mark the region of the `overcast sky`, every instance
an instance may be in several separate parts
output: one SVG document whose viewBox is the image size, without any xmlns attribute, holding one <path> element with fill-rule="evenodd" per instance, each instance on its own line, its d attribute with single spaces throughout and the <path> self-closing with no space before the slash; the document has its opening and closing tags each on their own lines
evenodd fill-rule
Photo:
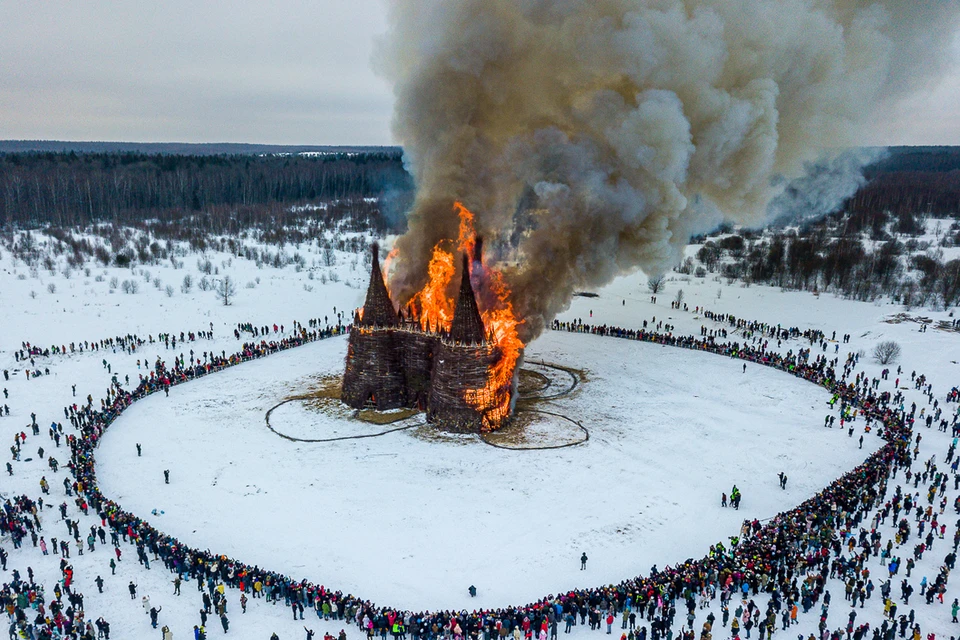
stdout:
<svg viewBox="0 0 960 640">
<path fill-rule="evenodd" d="M 372 72 L 370 61 L 374 39 L 386 29 L 383 0 L 278 0 L 268 3 L 186 1 L 144 2 L 140 0 L 78 2 L 12 0 L 0 2 L 0 139 L 31 139 L 266 143 L 283 144 L 390 144 L 391 88 Z M 955 72 L 874 122 L 863 144 L 960 144 L 960 72 Z M 943 55 L 960 60 L 960 45 Z"/>
<path fill-rule="evenodd" d="M 258 3 L 182 1 L 146 2 L 139 0 L 76 2 L 14 0 L 0 2 L 0 139 L 32 139 L 272 143 L 285 144 L 390 144 L 391 88 L 371 70 L 370 59 L 375 36 L 386 31 L 385 8 L 379 0 L 325 0 Z"/>
</svg>

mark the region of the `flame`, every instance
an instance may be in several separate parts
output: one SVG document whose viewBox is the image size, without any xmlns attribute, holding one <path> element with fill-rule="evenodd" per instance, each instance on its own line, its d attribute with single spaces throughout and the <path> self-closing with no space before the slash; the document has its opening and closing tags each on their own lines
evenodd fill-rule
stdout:
<svg viewBox="0 0 960 640">
<path fill-rule="evenodd" d="M 510 300 L 511 293 L 500 270 L 483 264 L 474 254 L 476 247 L 476 234 L 474 226 L 474 214 L 461 203 L 455 202 L 453 208 L 460 220 L 459 231 L 456 246 L 457 250 L 470 256 L 471 278 L 490 295 L 481 295 L 478 300 L 484 325 L 500 355 L 495 364 L 489 369 L 484 387 L 466 390 L 464 400 L 479 411 L 483 417 L 482 431 L 492 431 L 500 426 L 510 413 L 512 383 L 515 369 L 523 344 L 518 335 L 519 323 Z M 410 317 L 418 318 L 423 330 L 450 331 L 456 302 L 451 286 L 456 272 L 454 253 L 447 247 L 452 247 L 453 239 L 440 241 L 435 245 L 428 267 L 428 280 L 422 289 L 413 296 L 407 305 Z M 388 274 L 390 262 L 397 257 L 399 251 L 395 248 L 388 254 L 383 271 Z"/>
<path fill-rule="evenodd" d="M 512 383 L 516 366 L 523 344 L 518 335 L 518 327 L 520 323 L 515 314 L 512 304 L 509 299 L 511 292 L 504 281 L 501 272 L 495 269 L 483 269 L 484 281 L 496 300 L 490 308 L 482 311 L 481 316 L 485 326 L 491 335 L 500 352 L 501 356 L 488 371 L 486 384 L 482 388 L 467 390 L 465 400 L 483 414 L 483 431 L 492 431 L 500 426 L 510 413 Z"/>
<path fill-rule="evenodd" d="M 388 278 L 391 264 L 394 259 L 399 255 L 399 249 L 395 246 L 387 255 L 384 261 L 382 269 L 382 274 L 383 274 L 385 283 L 389 282 Z"/>
<path fill-rule="evenodd" d="M 419 316 L 421 327 L 425 330 L 449 330 L 452 323 L 455 305 L 455 300 L 447 295 L 447 291 L 456 271 L 455 266 L 454 255 L 442 248 L 439 242 L 435 247 L 428 268 L 428 283 L 415 295 L 410 304 L 414 312 L 414 316 Z"/>
<path fill-rule="evenodd" d="M 504 281 L 502 271 L 482 264 L 482 256 L 475 256 L 476 234 L 473 223 L 474 215 L 461 202 L 456 202 L 453 207 L 460 219 L 458 248 L 471 256 L 471 276 L 480 276 L 476 278 L 493 296 L 481 296 L 481 317 L 485 327 L 500 352 L 500 357 L 488 371 L 486 384 L 482 388 L 466 390 L 464 399 L 483 415 L 483 431 L 491 431 L 499 427 L 510 414 L 510 396 L 515 368 L 523 345 L 518 336 L 518 326 L 520 322 L 515 315 L 510 299 L 511 291 Z M 479 268 L 480 274 L 474 273 Z"/>
<path fill-rule="evenodd" d="M 445 248 L 451 242 L 442 240 L 436 244 L 428 267 L 428 280 L 424 287 L 412 298 L 407 307 L 413 317 L 419 317 L 421 326 L 425 330 L 447 331 L 451 328 L 455 306 L 455 299 L 448 295 L 456 272 L 454 254 Z M 475 249 L 476 235 L 473 225 L 474 215 L 458 201 L 453 207 L 460 219 L 460 224 L 457 245 L 458 250 L 472 257 Z M 387 272 L 389 264 L 400 252 L 395 248 L 388 254 L 383 271 Z"/>
<path fill-rule="evenodd" d="M 474 255 L 476 242 L 476 234 L 473 223 L 474 219 L 474 214 L 467 209 L 461 202 L 454 202 L 454 209 L 457 213 L 460 220 L 458 239 L 458 250 L 469 255 L 471 262 L 475 257 Z"/>
</svg>

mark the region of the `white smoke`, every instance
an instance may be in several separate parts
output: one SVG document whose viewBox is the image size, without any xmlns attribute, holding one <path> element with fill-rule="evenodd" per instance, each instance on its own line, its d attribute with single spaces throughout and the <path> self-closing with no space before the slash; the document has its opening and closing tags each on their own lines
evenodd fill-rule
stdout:
<svg viewBox="0 0 960 640">
<path fill-rule="evenodd" d="M 888 155 L 886 148 L 856 148 L 843 151 L 815 162 L 805 163 L 803 175 L 791 180 L 781 177 L 775 177 L 773 185 L 783 189 L 768 203 L 768 218 L 770 223 L 780 226 L 806 223 L 835 212 L 867 182 L 863 172 L 864 167 L 879 161 Z"/>
<path fill-rule="evenodd" d="M 861 129 L 874 112 L 934 71 L 935 53 L 957 26 L 958 3 L 901 0 L 623 0 L 391 0 L 391 29 L 377 53 L 380 70 L 395 83 L 396 103 L 394 130 L 417 184 L 417 196 L 390 280 L 402 301 L 422 285 L 433 244 L 456 236 L 458 220 L 450 205 L 457 199 L 473 210 L 494 260 L 511 260 L 507 274 L 525 324 L 525 338 L 532 338 L 567 304 L 574 289 L 601 286 L 618 274 L 641 267 L 648 272 L 664 271 L 677 262 L 690 235 L 710 230 L 722 221 L 756 226 L 765 222 L 769 202 L 827 150 L 859 144 Z"/>
</svg>

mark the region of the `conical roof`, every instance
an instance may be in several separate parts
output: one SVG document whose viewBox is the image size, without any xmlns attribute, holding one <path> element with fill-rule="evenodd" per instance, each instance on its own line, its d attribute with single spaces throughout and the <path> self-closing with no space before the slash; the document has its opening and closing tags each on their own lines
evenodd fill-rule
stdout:
<svg viewBox="0 0 960 640">
<path fill-rule="evenodd" d="M 469 258 L 465 253 L 463 259 L 461 284 L 451 327 L 450 336 L 453 341 L 468 344 L 476 344 L 484 342 L 485 330 L 470 281 Z"/>
<path fill-rule="evenodd" d="M 379 261 L 379 245 L 375 243 L 371 246 L 372 256 L 372 263 L 371 274 L 365 302 L 363 308 L 363 316 L 360 324 L 366 326 L 394 326 L 398 325 L 398 319 L 385 285 Z"/>
</svg>

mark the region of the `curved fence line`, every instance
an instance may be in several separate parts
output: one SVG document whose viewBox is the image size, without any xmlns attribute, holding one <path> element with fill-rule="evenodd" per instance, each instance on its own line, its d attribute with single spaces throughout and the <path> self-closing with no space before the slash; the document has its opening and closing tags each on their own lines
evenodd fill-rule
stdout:
<svg viewBox="0 0 960 640">
<path fill-rule="evenodd" d="M 569 421 L 579 428 L 585 435 L 579 440 L 572 442 L 554 445 L 546 445 L 513 447 L 495 443 L 488 440 L 488 434 L 480 434 L 480 439 L 486 444 L 495 448 L 512 451 L 538 451 L 562 449 L 582 445 L 589 441 L 590 437 L 589 431 L 582 423 L 563 414 L 537 409 L 523 409 L 519 412 L 524 412 L 539 413 L 554 416 Z"/>
<path fill-rule="evenodd" d="M 371 434 L 365 434 L 317 439 L 299 438 L 282 433 L 276 430 L 272 425 L 270 421 L 270 416 L 274 410 L 290 402 L 304 400 L 304 397 L 296 397 L 283 400 L 270 408 L 265 415 L 265 422 L 268 429 L 276 435 L 287 440 L 296 442 L 322 443 L 361 439 L 378 437 L 392 433 L 409 429 L 417 426 L 421 423 L 416 423 L 394 428 Z"/>
<path fill-rule="evenodd" d="M 578 387 L 581 381 L 580 374 L 577 370 L 551 363 L 547 363 L 542 360 L 540 362 L 530 361 L 523 361 L 525 365 L 541 367 L 547 369 L 551 369 L 564 372 L 571 377 L 571 384 L 567 389 L 552 394 L 532 397 L 531 400 L 542 401 L 548 401 L 558 399 L 569 395 Z"/>
</svg>

